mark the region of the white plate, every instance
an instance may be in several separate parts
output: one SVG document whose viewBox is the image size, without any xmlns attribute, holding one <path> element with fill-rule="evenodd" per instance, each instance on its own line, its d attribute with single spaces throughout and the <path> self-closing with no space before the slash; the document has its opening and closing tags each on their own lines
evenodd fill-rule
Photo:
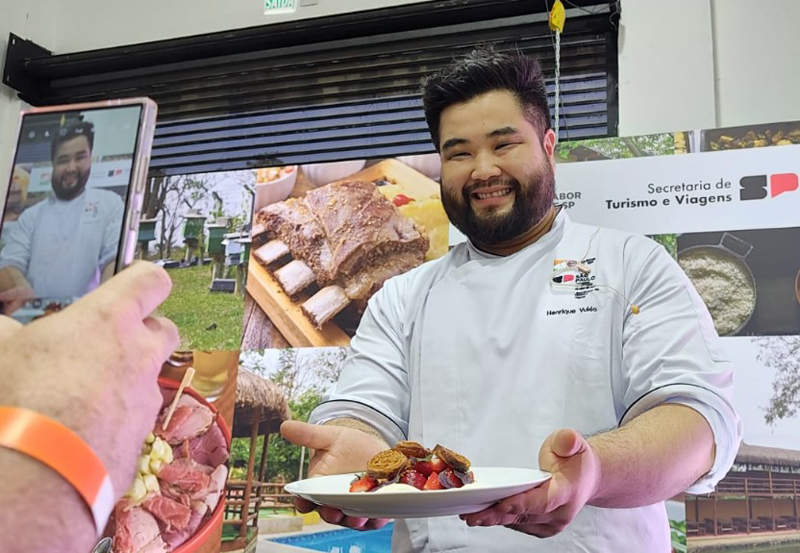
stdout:
<svg viewBox="0 0 800 553">
<path fill-rule="evenodd" d="M 473 467 L 475 483 L 456 489 L 419 491 L 407 485 L 383 492 L 349 492 L 349 485 L 355 477 L 352 473 L 306 479 L 294 482 L 285 486 L 286 491 L 320 505 L 337 507 L 347 515 L 372 518 L 417 518 L 456 515 L 478 512 L 507 497 L 532 489 L 550 478 L 550 474 L 536 469 L 491 467 L 487 468 Z"/>
</svg>

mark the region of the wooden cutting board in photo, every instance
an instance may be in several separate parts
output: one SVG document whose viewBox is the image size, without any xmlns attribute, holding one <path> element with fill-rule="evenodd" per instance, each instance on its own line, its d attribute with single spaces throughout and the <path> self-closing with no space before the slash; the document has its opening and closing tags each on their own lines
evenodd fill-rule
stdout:
<svg viewBox="0 0 800 553">
<path fill-rule="evenodd" d="M 285 293 L 276 279 L 255 257 L 251 255 L 246 286 L 247 290 L 273 324 L 293 347 L 316 347 L 349 346 L 350 338 L 333 320 L 318 330 L 302 310 L 303 303 L 309 299 L 310 294 L 304 291 L 298 293 L 294 299 Z"/>
</svg>

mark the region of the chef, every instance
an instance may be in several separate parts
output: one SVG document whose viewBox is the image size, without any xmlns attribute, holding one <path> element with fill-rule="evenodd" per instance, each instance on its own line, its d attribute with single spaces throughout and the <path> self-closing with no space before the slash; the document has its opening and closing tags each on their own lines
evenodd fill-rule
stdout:
<svg viewBox="0 0 800 553">
<path fill-rule="evenodd" d="M 545 83 L 538 63 L 521 55 L 506 56 L 484 47 L 428 78 L 424 90 L 425 115 L 442 162 L 442 201 L 451 222 L 469 238 L 444 257 L 391 280 L 371 299 L 340 377 L 307 423 L 285 423 L 281 431 L 287 439 L 315 450 L 309 475 L 363 471 L 372 454 L 406 438 L 431 447 L 439 443 L 466 455 L 476 467 L 538 467 L 553 474 L 541 487 L 504 499 L 479 513 L 455 517 L 396 520 L 392 551 L 435 552 L 670 552 L 670 533 L 664 501 L 682 492 L 709 493 L 730 468 L 741 439 L 741 424 L 732 407 L 732 367 L 722 350 L 706 307 L 678 266 L 661 246 L 641 236 L 574 223 L 555 203 L 555 135 L 550 125 Z M 362 529 L 377 528 L 386 521 L 350 517 L 329 506 L 318 509 L 326 521 Z M 301 511 L 317 507 L 298 499 Z"/>
</svg>

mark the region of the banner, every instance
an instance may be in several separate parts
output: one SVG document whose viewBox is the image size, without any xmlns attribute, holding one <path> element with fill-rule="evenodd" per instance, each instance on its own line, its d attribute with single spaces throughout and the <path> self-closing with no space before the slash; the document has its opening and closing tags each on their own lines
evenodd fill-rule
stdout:
<svg viewBox="0 0 800 553">
<path fill-rule="evenodd" d="M 666 503 L 671 521 L 674 551 L 746 551 L 790 553 L 800 552 L 800 434 L 797 415 L 800 404 L 800 304 L 800 122 L 637 137 L 617 138 L 560 144 L 557 174 L 557 199 L 576 221 L 649 235 L 672 253 L 710 309 L 724 349 L 734 364 L 734 405 L 744 423 L 744 438 L 732 469 L 709 496 L 685 496 Z M 685 502 L 685 511 L 677 508 L 677 501 Z"/>
<path fill-rule="evenodd" d="M 231 460 L 233 476 L 254 493 L 259 482 L 272 482 L 276 509 L 288 506 L 280 484 L 305 475 L 307 455 L 278 438 L 277 425 L 289 415 L 304 421 L 337 377 L 367 301 L 386 279 L 439 257 L 465 238 L 447 220 L 439 199 L 437 154 L 398 159 L 341 161 L 337 163 L 276 167 L 229 174 L 176 177 L 161 183 L 162 206 L 151 243 L 144 243 L 145 254 L 168 267 L 176 287 L 163 311 L 177 320 L 186 350 L 241 349 Z M 667 503 L 675 551 L 746 551 L 792 553 L 800 552 L 800 392 L 800 121 L 744 127 L 558 143 L 557 148 L 557 200 L 575 221 L 648 235 L 666 248 L 686 273 L 709 308 L 722 342 L 735 367 L 734 405 L 744 422 L 744 440 L 732 469 L 711 495 L 696 497 L 681 494 Z M 396 249 L 371 251 L 364 225 L 372 216 L 404 230 L 410 239 Z M 334 231 L 343 256 L 337 260 L 297 262 L 316 242 L 311 228 Z M 240 400 L 254 401 L 265 398 L 263 431 L 238 409 Z M 280 510 L 261 516 L 262 532 L 279 531 L 277 517 L 292 517 Z M 226 525 L 226 549 L 248 538 Z M 360 265 L 354 256 L 369 250 L 369 263 Z M 396 264 L 383 263 L 399 252 L 403 258 Z M 240 489 L 228 488 L 228 498 L 239 498 Z M 365 205 L 378 206 L 378 214 L 364 212 Z M 347 185 L 355 178 L 366 186 Z"/>
<path fill-rule="evenodd" d="M 556 176 L 558 201 L 562 202 L 576 221 L 647 234 L 699 232 L 790 227 L 799 225 L 800 197 L 797 178 L 800 173 L 800 145 L 780 147 L 589 162 L 558 165 Z"/>
</svg>

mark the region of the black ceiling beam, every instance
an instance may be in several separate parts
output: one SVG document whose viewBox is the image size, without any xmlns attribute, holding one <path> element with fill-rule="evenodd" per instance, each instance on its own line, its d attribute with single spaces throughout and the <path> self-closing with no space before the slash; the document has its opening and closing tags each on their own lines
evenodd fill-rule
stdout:
<svg viewBox="0 0 800 553">
<path fill-rule="evenodd" d="M 48 83 L 43 82 L 31 75 L 27 70 L 27 63 L 34 59 L 47 59 L 53 56 L 52 52 L 32 42 L 10 32 L 8 42 L 2 82 L 20 93 L 21 97 L 46 87 Z"/>
</svg>

